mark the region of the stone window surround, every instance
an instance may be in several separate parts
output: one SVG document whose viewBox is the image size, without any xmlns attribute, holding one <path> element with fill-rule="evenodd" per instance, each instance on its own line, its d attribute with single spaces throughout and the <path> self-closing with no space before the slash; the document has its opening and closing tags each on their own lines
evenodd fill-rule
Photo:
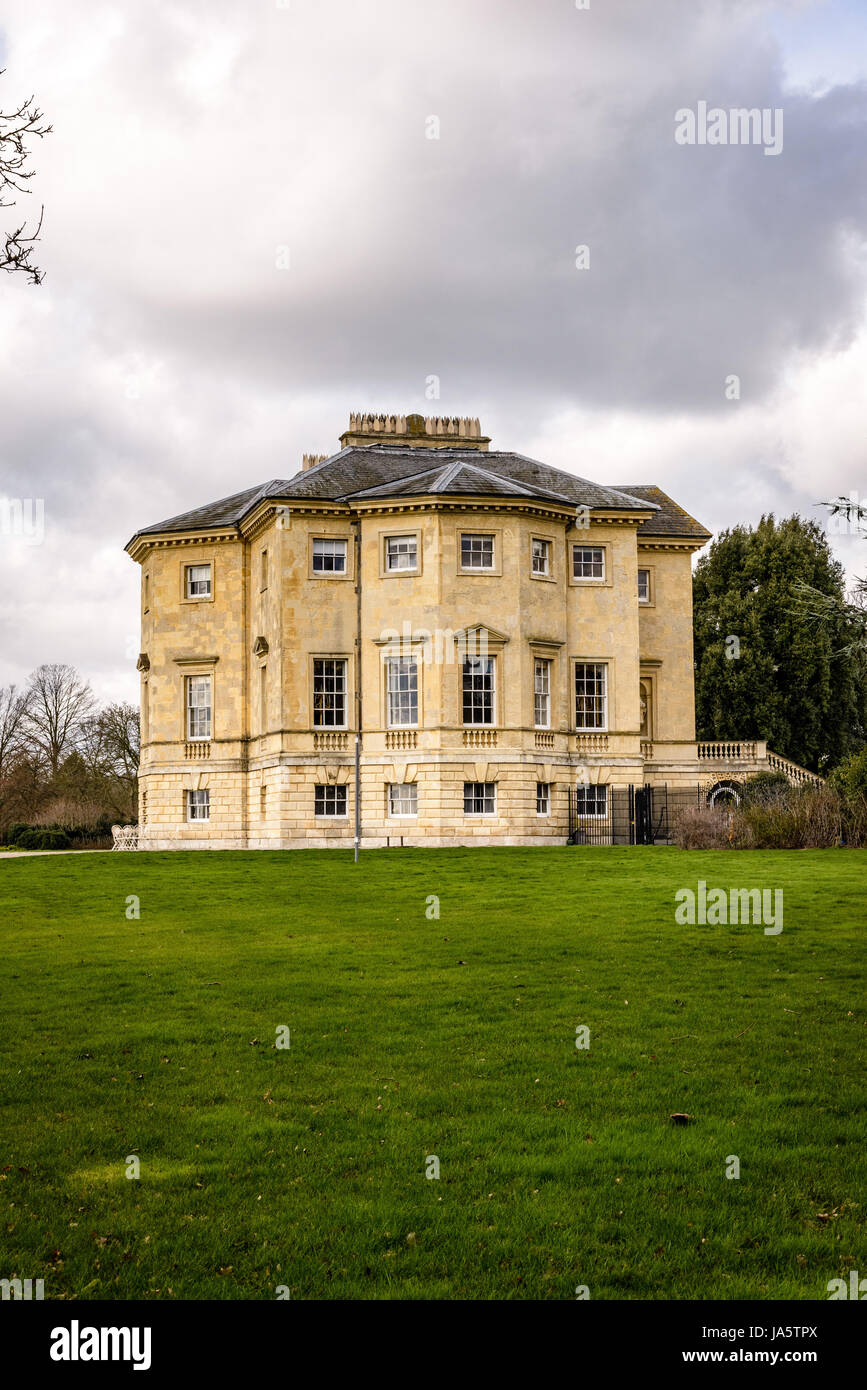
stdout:
<svg viewBox="0 0 867 1390">
<path fill-rule="evenodd" d="M 180 603 L 185 604 L 196 604 L 214 602 L 216 590 L 216 557 L 214 551 L 207 551 L 192 558 L 188 551 L 179 562 L 179 585 Z M 187 570 L 193 567 L 206 564 L 211 566 L 211 575 L 210 594 L 189 596 L 186 592 L 186 582 Z"/>
<path fill-rule="evenodd" d="M 552 583 L 557 583 L 556 566 L 556 558 L 558 551 L 555 535 L 538 530 L 533 530 L 529 538 L 529 550 L 530 554 L 529 567 L 529 576 L 532 580 Z M 533 541 L 544 541 L 549 545 L 548 556 L 549 565 L 547 574 L 533 572 Z"/>
<path fill-rule="evenodd" d="M 485 578 L 502 577 L 502 563 L 503 551 L 502 538 L 503 534 L 502 527 L 493 527 L 484 525 L 458 524 L 455 531 L 456 543 L 456 553 L 455 560 L 457 577 Z M 462 536 L 471 536 L 490 537 L 493 541 L 493 564 L 490 568 L 464 567 L 462 563 Z"/>
<path fill-rule="evenodd" d="M 417 650 L 405 650 L 407 644 L 403 643 L 396 649 L 389 650 L 388 645 L 381 653 L 381 714 L 380 725 L 383 730 L 417 730 L 423 727 L 424 651 L 420 644 Z M 417 685 L 417 716 L 415 722 L 410 724 L 390 724 L 389 719 L 388 674 L 388 663 L 394 660 L 412 660 L 416 663 Z"/>
<path fill-rule="evenodd" d="M 219 660 L 218 656 L 199 656 L 182 654 L 172 657 L 173 664 L 179 668 L 177 674 L 176 701 L 180 717 L 180 742 L 185 743 L 191 742 L 187 730 L 187 678 L 206 676 L 211 680 L 211 732 L 208 737 L 191 741 L 206 743 L 214 740 L 216 733 L 217 705 L 218 696 L 216 666 Z"/>
<path fill-rule="evenodd" d="M 347 527 L 320 525 L 309 530 L 307 534 L 308 558 L 308 579 L 320 582 L 354 582 L 355 552 L 354 537 Z M 346 542 L 346 568 L 345 572 L 314 571 L 313 564 L 314 542 L 319 540 L 342 541 Z"/>
<path fill-rule="evenodd" d="M 350 716 L 354 708 L 355 694 L 354 687 L 355 663 L 346 652 L 321 651 L 308 653 L 308 676 L 307 685 L 309 704 L 309 717 L 308 728 L 315 732 L 345 732 L 354 727 L 354 719 Z M 314 724 L 315 707 L 314 682 L 315 667 L 314 663 L 319 660 L 342 660 L 345 664 L 345 686 L 344 690 L 345 710 L 345 720 L 343 724 Z"/>
<path fill-rule="evenodd" d="M 614 587 L 610 542 L 588 538 L 576 541 L 570 538 L 568 545 L 568 582 L 570 587 L 581 587 L 610 588 Z M 574 553 L 575 549 L 590 549 L 603 550 L 603 578 L 575 578 L 574 573 Z"/>
<path fill-rule="evenodd" d="M 535 663 L 537 659 L 550 661 L 549 713 L 550 723 L 543 732 L 555 731 L 562 728 L 562 710 L 564 667 L 562 656 L 563 641 L 551 640 L 537 637 L 528 639 L 531 663 L 530 669 L 529 704 L 530 719 L 528 727 L 535 729 Z"/>
<path fill-rule="evenodd" d="M 423 571 L 423 532 L 421 528 L 410 525 L 401 527 L 396 526 L 380 530 L 378 534 L 379 564 L 379 577 L 385 579 L 395 579 L 420 576 Z M 388 569 L 387 564 L 387 540 L 403 537 L 414 538 L 416 543 L 416 566 L 409 569 Z"/>
<path fill-rule="evenodd" d="M 638 600 L 640 610 L 656 607 L 656 580 L 655 565 L 649 564 L 639 556 L 637 570 L 645 570 L 648 574 L 648 596 L 647 600 Z"/>
<path fill-rule="evenodd" d="M 614 659 L 610 656 L 588 654 L 570 658 L 570 727 L 577 733 L 609 733 L 612 728 L 612 712 L 614 708 Z M 605 705 L 605 720 L 603 725 L 590 728 L 578 727 L 576 717 L 576 667 L 586 664 L 600 664 L 606 666 Z"/>
</svg>

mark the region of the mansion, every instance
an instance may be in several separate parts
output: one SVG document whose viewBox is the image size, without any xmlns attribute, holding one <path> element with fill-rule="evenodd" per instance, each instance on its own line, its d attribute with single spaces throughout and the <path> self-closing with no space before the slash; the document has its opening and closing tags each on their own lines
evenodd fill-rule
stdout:
<svg viewBox="0 0 867 1390">
<path fill-rule="evenodd" d="M 491 451 L 476 419 L 353 415 L 336 454 L 306 457 L 293 479 L 270 481 L 136 532 L 126 549 L 141 568 L 141 735 L 139 843 L 142 848 L 299 848 L 395 845 L 564 844 L 571 812 L 604 820 L 615 789 L 669 786 L 713 789 L 767 767 L 807 776 L 758 742 L 695 742 L 691 555 L 710 539 L 708 531 L 654 485 L 601 486 L 512 452 Z"/>
</svg>

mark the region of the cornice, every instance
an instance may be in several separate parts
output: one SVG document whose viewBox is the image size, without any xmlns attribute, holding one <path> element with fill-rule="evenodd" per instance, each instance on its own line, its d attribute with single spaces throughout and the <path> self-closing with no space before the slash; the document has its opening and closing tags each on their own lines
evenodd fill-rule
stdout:
<svg viewBox="0 0 867 1390">
<path fill-rule="evenodd" d="M 693 552 L 702 548 L 713 538 L 709 533 L 705 538 L 701 539 L 694 537 L 647 537 L 639 536 L 638 543 L 639 550 L 672 550 Z"/>
</svg>

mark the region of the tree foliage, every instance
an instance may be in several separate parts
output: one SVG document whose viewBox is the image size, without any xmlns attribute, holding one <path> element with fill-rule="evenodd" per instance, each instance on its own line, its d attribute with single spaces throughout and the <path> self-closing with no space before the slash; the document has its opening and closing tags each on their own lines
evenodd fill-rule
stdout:
<svg viewBox="0 0 867 1390">
<path fill-rule="evenodd" d="M 867 726 L 867 688 L 861 656 L 852 648 L 853 624 L 846 607 L 843 567 L 833 559 L 823 530 L 815 523 L 796 516 L 778 522 L 769 514 L 755 528 L 737 527 L 722 533 L 698 563 L 694 577 L 694 607 L 697 734 L 704 739 L 763 738 L 777 752 L 816 772 L 827 770 L 864 743 Z M 820 624 L 806 611 L 798 596 L 805 586 L 831 604 L 826 621 Z"/>
</svg>

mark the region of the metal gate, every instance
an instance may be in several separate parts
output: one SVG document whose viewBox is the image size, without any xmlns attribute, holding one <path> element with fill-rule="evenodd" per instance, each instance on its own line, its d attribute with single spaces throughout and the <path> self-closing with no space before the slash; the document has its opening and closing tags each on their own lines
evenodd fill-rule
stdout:
<svg viewBox="0 0 867 1390">
<path fill-rule="evenodd" d="M 569 788 L 569 844 L 634 845 L 671 844 L 672 822 L 679 807 L 702 804 L 702 792 L 699 786 L 669 790 L 668 786 L 594 786 L 592 790 L 581 785 Z"/>
</svg>

